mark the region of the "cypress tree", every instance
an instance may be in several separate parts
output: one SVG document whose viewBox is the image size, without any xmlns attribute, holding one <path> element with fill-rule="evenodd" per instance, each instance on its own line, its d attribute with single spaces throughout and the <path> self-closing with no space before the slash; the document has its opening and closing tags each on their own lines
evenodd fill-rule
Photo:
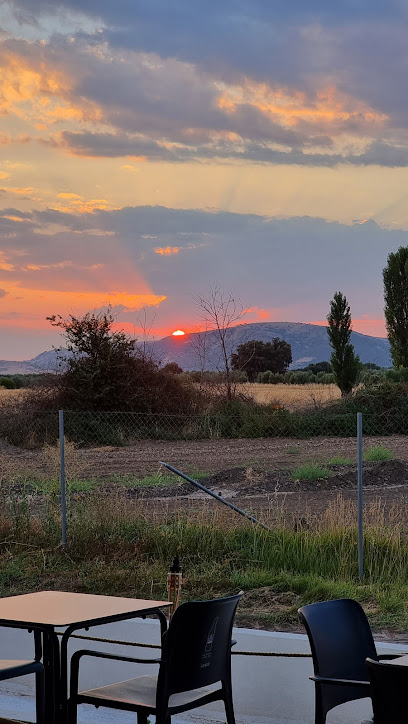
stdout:
<svg viewBox="0 0 408 724">
<path fill-rule="evenodd" d="M 333 350 L 331 357 L 331 363 L 336 382 L 340 389 L 343 397 L 351 392 L 357 381 L 361 366 L 359 358 L 355 353 L 353 345 L 350 343 L 351 329 L 351 319 L 350 308 L 344 295 L 340 292 L 336 292 L 330 304 L 330 312 L 327 317 L 328 325 L 327 331 L 330 343 Z"/>
<path fill-rule="evenodd" d="M 388 254 L 387 265 L 383 270 L 384 292 L 385 305 L 384 310 L 388 337 L 390 344 L 391 357 L 395 368 L 408 367 L 408 247 L 400 247 L 397 252 Z"/>
</svg>

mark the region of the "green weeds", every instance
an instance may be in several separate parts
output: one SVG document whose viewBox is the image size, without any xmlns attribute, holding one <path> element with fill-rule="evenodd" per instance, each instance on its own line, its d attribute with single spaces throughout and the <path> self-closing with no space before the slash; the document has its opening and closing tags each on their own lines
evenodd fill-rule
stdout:
<svg viewBox="0 0 408 724">
<path fill-rule="evenodd" d="M 390 460 L 394 458 L 394 454 L 387 447 L 380 445 L 372 446 L 364 453 L 363 457 L 366 462 L 376 462 Z"/>
<path fill-rule="evenodd" d="M 296 481 L 315 481 L 319 479 L 326 478 L 330 477 L 332 475 L 331 471 L 327 468 L 322 466 L 317 463 L 313 462 L 307 462 L 300 465 L 296 468 L 292 470 L 291 475 L 292 479 Z"/>
</svg>

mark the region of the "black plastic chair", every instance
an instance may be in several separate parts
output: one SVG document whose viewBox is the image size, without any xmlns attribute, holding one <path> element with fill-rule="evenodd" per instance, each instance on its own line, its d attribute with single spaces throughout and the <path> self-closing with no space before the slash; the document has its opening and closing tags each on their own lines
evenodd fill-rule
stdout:
<svg viewBox="0 0 408 724">
<path fill-rule="evenodd" d="M 44 688 L 45 684 L 44 667 L 40 660 L 42 656 L 41 635 L 39 631 L 34 631 L 35 656 L 34 660 L 0 660 L 0 681 L 2 681 L 30 674 L 35 674 L 36 688 L 36 724 L 44 724 L 45 701 L 44 700 L 45 692 Z"/>
<path fill-rule="evenodd" d="M 396 664 L 391 665 L 369 658 L 366 661 L 369 675 L 371 696 L 373 705 L 374 719 L 375 724 L 407 724 L 408 720 L 408 700 L 407 696 L 408 680 L 408 667 Z"/>
<path fill-rule="evenodd" d="M 371 630 L 366 616 L 361 606 L 353 599 L 340 599 L 307 605 L 299 609 L 299 616 L 306 629 L 313 657 L 314 674 L 311 678 L 315 683 L 315 724 L 325 724 L 327 713 L 333 708 L 343 703 L 361 698 L 370 697 L 370 685 L 365 659 L 369 658 L 379 661 Z M 380 657 L 384 659 L 393 659 L 394 655 Z"/>
<path fill-rule="evenodd" d="M 192 709 L 217 700 L 223 700 L 225 708 L 227 724 L 235 724 L 231 684 L 231 636 L 235 611 L 242 594 L 209 601 L 196 601 L 183 604 L 176 609 L 167 632 L 163 635 L 161 657 L 153 660 L 138 659 L 84 650 L 74 653 L 71 662 L 71 685 L 69 705 L 69 722 L 73 724 L 77 722 L 77 705 L 84 703 L 137 712 L 138 724 L 146 724 L 149 714 L 155 714 L 157 724 L 166 724 L 172 715 Z M 83 656 L 140 663 L 160 663 L 158 677 L 146 676 L 78 693 L 79 665 Z M 216 684 L 215 688 L 207 688 Z"/>
</svg>

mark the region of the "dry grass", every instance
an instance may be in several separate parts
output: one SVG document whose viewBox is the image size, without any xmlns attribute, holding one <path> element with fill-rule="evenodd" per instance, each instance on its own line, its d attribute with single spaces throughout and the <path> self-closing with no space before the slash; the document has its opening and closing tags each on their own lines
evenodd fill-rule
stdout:
<svg viewBox="0 0 408 724">
<path fill-rule="evenodd" d="M 22 388 L 18 389 L 8 389 L 4 387 L 0 386 L 0 405 L 4 401 L 17 400 L 23 396 L 27 393 L 27 389 Z"/>
<path fill-rule="evenodd" d="M 328 385 L 318 384 L 294 385 L 281 384 L 273 385 L 257 383 L 246 383 L 241 386 L 242 391 L 245 395 L 250 396 L 257 402 L 261 404 L 274 403 L 280 404 L 292 411 L 303 409 L 313 409 L 320 407 L 326 403 L 339 399 L 341 395 L 339 388 L 333 384 Z"/>
</svg>

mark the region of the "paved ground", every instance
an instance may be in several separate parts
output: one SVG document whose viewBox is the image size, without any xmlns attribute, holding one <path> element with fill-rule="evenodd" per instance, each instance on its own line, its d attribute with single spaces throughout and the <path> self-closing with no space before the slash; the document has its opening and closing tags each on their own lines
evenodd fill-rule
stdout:
<svg viewBox="0 0 408 724">
<path fill-rule="evenodd" d="M 294 658 L 245 656 L 233 655 L 233 685 L 237 724 L 312 724 L 314 720 L 314 704 L 313 685 L 308 678 L 312 671 L 311 658 Z M 261 652 L 310 653 L 306 635 L 234 629 L 234 638 L 238 639 L 235 650 Z M 0 713 L 4 716 L 33 720 L 34 704 L 31 678 L 26 676 L 25 680 L 4 682 L 0 683 Z M 110 636 L 124 640 L 157 643 L 158 627 L 157 622 L 136 620 L 93 629 L 93 635 Z M 119 664 L 113 675 L 111 662 L 103 662 L 84 670 L 80 686 L 85 688 L 110 682 L 113 676 L 119 680 L 146 673 L 145 667 L 134 665 L 130 673 L 127 664 Z M 370 715 L 370 700 L 361 700 L 338 708 L 329 715 L 326 724 L 355 724 Z M 91 707 L 80 707 L 80 724 L 129 724 L 135 721 L 134 715 L 114 713 Z M 3 656 L 29 656 L 27 647 L 31 642 L 26 633 L 2 629 L 0 633 L 0 643 Z M 224 707 L 212 705 L 178 717 L 179 723 L 204 724 L 208 722 L 225 722 Z M 377 647 L 383 652 L 404 652 L 406 647 L 381 642 Z M 91 643 L 91 648 L 108 650 L 108 645 Z M 146 655 L 146 650 L 136 649 L 140 655 Z M 84 642 L 76 642 L 83 649 Z M 122 648 L 115 646 L 115 653 Z M 123 648 L 123 654 L 130 650 Z"/>
</svg>

